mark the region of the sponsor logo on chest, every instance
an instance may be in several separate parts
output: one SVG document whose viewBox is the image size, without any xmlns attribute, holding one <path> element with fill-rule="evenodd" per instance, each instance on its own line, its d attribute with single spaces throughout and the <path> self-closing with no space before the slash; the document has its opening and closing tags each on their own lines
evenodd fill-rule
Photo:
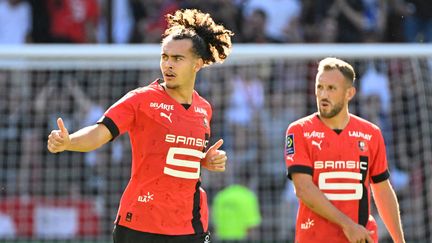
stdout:
<svg viewBox="0 0 432 243">
<path fill-rule="evenodd" d="M 172 143 L 176 143 L 186 145 L 188 145 L 200 147 L 206 147 L 208 143 L 208 140 L 192 137 L 181 136 L 177 136 L 172 134 L 166 134 L 165 138 L 165 142 Z"/>
<path fill-rule="evenodd" d="M 193 108 L 195 109 L 195 112 L 200 113 L 206 116 L 208 116 L 207 112 L 204 108 L 198 107 Z"/>
<path fill-rule="evenodd" d="M 362 133 L 364 132 L 356 131 L 350 131 L 348 132 L 350 137 L 362 138 L 367 140 L 370 141 L 372 136 L 373 135 Z"/>
<path fill-rule="evenodd" d="M 325 161 L 314 161 L 314 169 L 354 169 L 367 170 L 367 162 L 363 161 L 342 161 L 344 160 L 336 161 L 329 160 Z"/>
<path fill-rule="evenodd" d="M 166 103 L 151 102 L 150 104 L 150 108 L 153 108 L 157 110 L 162 109 L 160 110 L 172 111 L 174 110 L 174 105 L 164 104 Z"/>
<path fill-rule="evenodd" d="M 323 139 L 325 136 L 324 132 L 321 132 L 314 131 L 310 132 L 304 132 L 304 137 L 310 139 L 310 138 L 314 138 Z"/>
</svg>

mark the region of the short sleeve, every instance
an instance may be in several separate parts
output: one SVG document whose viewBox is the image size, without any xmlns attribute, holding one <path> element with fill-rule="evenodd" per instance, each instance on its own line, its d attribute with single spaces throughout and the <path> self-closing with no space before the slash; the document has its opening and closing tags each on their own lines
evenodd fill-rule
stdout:
<svg viewBox="0 0 432 243">
<path fill-rule="evenodd" d="M 295 125 L 290 125 L 287 130 L 286 134 L 285 145 L 285 160 L 287 168 L 288 174 L 288 178 L 291 179 L 292 173 L 304 173 L 308 174 L 313 175 L 313 169 L 310 158 L 308 154 L 308 149 L 303 136 L 302 132 L 302 128 L 297 124 Z"/>
<path fill-rule="evenodd" d="M 213 114 L 212 113 L 213 111 L 211 105 L 209 104 L 207 108 L 208 118 L 208 120 L 204 122 L 207 122 L 209 127 L 211 127 L 212 117 Z M 209 137 L 211 134 L 211 129 L 209 129 Z"/>
<path fill-rule="evenodd" d="M 119 100 L 114 104 L 105 112 L 103 117 L 98 121 L 98 124 L 104 124 L 110 131 L 112 135 L 113 139 L 122 134 L 130 130 L 133 125 L 135 121 L 136 111 L 136 106 L 138 106 L 137 101 L 137 95 L 135 92 L 131 91 Z"/>
<path fill-rule="evenodd" d="M 373 162 L 370 171 L 370 175 L 373 183 L 378 183 L 384 181 L 388 179 L 390 175 L 388 169 L 386 154 L 386 150 L 384 140 L 382 135 L 379 129 L 375 136 L 377 140 L 377 145 L 374 146 L 376 150 L 372 156 L 373 160 Z"/>
</svg>

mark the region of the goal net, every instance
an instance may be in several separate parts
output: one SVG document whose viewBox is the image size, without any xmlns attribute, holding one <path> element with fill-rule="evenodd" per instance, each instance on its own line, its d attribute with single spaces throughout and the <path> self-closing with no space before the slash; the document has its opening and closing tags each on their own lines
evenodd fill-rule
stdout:
<svg viewBox="0 0 432 243">
<path fill-rule="evenodd" d="M 197 77 L 196 90 L 212 104 L 213 112 L 211 144 L 221 137 L 225 142 L 223 147 L 228 153 L 229 159 L 226 173 L 202 172 L 203 186 L 208 193 L 214 242 L 222 242 L 224 238 L 216 224 L 238 220 L 237 226 L 244 227 L 247 232 L 244 242 L 293 242 L 297 204 L 291 183 L 287 180 L 283 152 L 285 131 L 289 123 L 315 111 L 314 85 L 317 63 L 322 57 L 333 56 L 342 58 L 353 64 L 357 72 L 357 94 L 350 107 L 350 111 L 373 122 L 381 127 L 386 142 L 391 178 L 399 200 L 402 220 L 407 242 L 432 242 L 432 46 L 428 45 L 235 45 L 233 53 L 226 63 L 203 69 Z M 50 154 L 46 148 L 47 135 L 56 127 L 56 118 L 61 116 L 70 132 L 95 123 L 108 107 L 130 90 L 148 84 L 159 77 L 159 45 L 113 46 L 100 46 L 32 45 L 20 47 L 0 47 L 0 241 L 27 242 L 106 242 L 110 240 L 115 215 L 122 192 L 130 177 L 131 151 L 128 135 L 123 136 L 93 152 Z M 234 184 L 246 186 L 257 198 L 258 212 L 249 212 L 234 202 L 227 205 L 214 203 L 222 189 Z M 380 223 L 380 242 L 391 242 L 385 227 Z M 222 214 L 217 210 L 228 210 L 234 212 Z M 222 219 L 218 215 L 232 215 Z"/>
</svg>

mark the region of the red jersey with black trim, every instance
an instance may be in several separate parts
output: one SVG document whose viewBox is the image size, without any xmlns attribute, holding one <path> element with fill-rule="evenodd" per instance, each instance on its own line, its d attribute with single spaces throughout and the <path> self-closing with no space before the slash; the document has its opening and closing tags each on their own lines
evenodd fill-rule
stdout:
<svg viewBox="0 0 432 243">
<path fill-rule="evenodd" d="M 170 97 L 160 84 L 161 80 L 157 80 L 148 86 L 131 91 L 108 109 L 99 123 L 104 123 L 115 137 L 128 131 L 132 148 L 132 161 L 131 178 L 122 196 L 117 217 L 117 223 L 128 228 L 139 231 L 167 235 L 177 235 L 198 234 L 208 231 L 208 210 L 206 193 L 200 186 L 200 176 L 201 160 L 204 156 L 210 133 L 210 127 L 209 122 L 212 115 L 212 110 L 209 103 L 194 91 L 192 104 L 188 109 Z"/>
<path fill-rule="evenodd" d="M 375 125 L 361 118 L 350 114 L 350 119 L 348 124 L 339 134 L 325 125 L 315 113 L 290 124 L 286 134 L 285 157 L 289 179 L 293 173 L 305 173 L 311 175 L 314 183 L 324 194 L 333 205 L 356 222 L 375 232 L 373 238 L 377 243 L 377 226 L 370 213 L 370 183 L 377 183 L 389 179 L 384 141 L 380 129 Z M 296 225 L 296 242 L 320 242 L 324 239 L 328 242 L 349 242 L 340 227 L 315 213 L 300 201 Z"/>
</svg>

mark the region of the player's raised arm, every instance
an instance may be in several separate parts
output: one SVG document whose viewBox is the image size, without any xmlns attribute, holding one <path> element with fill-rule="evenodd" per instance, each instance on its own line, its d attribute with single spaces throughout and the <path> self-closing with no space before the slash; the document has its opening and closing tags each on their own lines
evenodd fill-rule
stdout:
<svg viewBox="0 0 432 243">
<path fill-rule="evenodd" d="M 62 119 L 58 117 L 57 123 L 59 130 L 53 130 L 48 137 L 47 146 L 48 150 L 52 153 L 57 153 L 62 152 L 66 150 L 71 151 L 86 152 L 94 150 L 98 148 L 109 141 L 112 137 L 111 133 L 106 126 L 102 124 L 98 124 L 86 127 L 83 128 L 72 134 L 70 134 L 64 124 Z"/>
</svg>

